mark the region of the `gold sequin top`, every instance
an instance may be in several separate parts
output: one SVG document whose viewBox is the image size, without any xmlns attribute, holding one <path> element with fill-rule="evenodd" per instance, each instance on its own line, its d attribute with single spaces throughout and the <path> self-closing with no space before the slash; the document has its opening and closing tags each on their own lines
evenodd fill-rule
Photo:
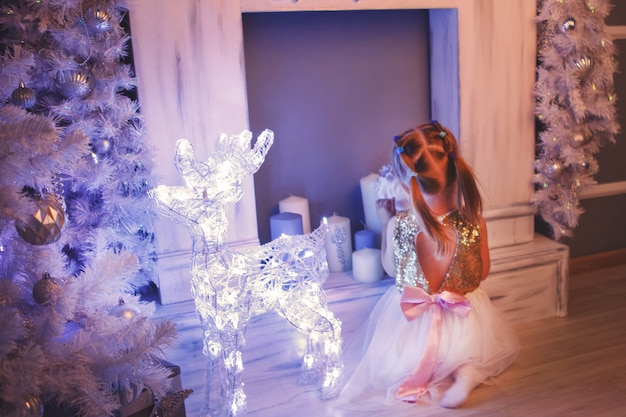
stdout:
<svg viewBox="0 0 626 417">
<path fill-rule="evenodd" d="M 440 222 L 455 229 L 457 237 L 456 251 L 448 271 L 440 287 L 435 292 L 439 293 L 447 290 L 461 294 L 469 293 L 479 286 L 482 276 L 482 260 L 480 253 L 481 230 L 479 226 L 469 222 L 459 211 L 454 211 L 439 218 Z M 412 210 L 398 212 L 394 227 L 393 245 L 396 267 L 396 287 L 400 292 L 406 286 L 415 286 L 421 288 L 429 294 L 433 293 L 419 263 L 415 244 L 417 235 L 420 229 Z"/>
</svg>

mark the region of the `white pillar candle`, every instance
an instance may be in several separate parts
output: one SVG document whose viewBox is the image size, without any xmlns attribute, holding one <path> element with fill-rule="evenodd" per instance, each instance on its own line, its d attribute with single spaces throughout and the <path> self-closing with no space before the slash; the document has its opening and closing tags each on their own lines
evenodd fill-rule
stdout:
<svg viewBox="0 0 626 417">
<path fill-rule="evenodd" d="M 323 218 L 323 223 L 327 224 L 327 229 L 325 241 L 325 246 L 327 254 L 327 259 L 330 272 L 342 272 L 352 270 L 352 260 L 351 256 L 352 250 L 352 244 L 350 222 L 348 218 L 335 215 L 327 218 Z"/>
<path fill-rule="evenodd" d="M 373 230 L 365 229 L 355 233 L 354 238 L 354 247 L 355 251 L 366 248 L 376 248 L 376 234 Z"/>
<path fill-rule="evenodd" d="M 296 235 L 303 234 L 302 218 L 300 214 L 294 213 L 286 212 L 274 215 L 270 217 L 271 240 L 274 240 L 283 234 L 288 235 Z"/>
<path fill-rule="evenodd" d="M 303 232 L 306 233 L 310 233 L 311 231 L 310 217 L 308 200 L 306 198 L 294 196 L 291 196 L 284 199 L 279 202 L 279 212 L 288 212 L 300 214 L 302 216 Z"/>
<path fill-rule="evenodd" d="M 378 196 L 376 186 L 379 175 L 374 173 L 360 179 L 360 184 L 363 206 L 365 217 L 365 221 L 367 228 L 375 232 L 379 237 L 382 229 L 382 225 L 377 213 L 376 202 L 378 200 Z"/>
<path fill-rule="evenodd" d="M 354 279 L 360 282 L 369 283 L 375 282 L 381 280 L 384 276 L 384 272 L 381 259 L 381 252 L 379 249 L 371 248 L 366 248 L 356 251 L 352 254 L 353 276 Z"/>
</svg>

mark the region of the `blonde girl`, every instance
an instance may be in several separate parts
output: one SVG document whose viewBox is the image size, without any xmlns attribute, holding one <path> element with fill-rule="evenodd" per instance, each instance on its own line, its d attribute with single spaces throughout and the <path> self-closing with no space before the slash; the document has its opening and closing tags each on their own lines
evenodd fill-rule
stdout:
<svg viewBox="0 0 626 417">
<path fill-rule="evenodd" d="M 451 131 L 434 121 L 403 132 L 394 138 L 392 161 L 393 174 L 402 182 L 411 202 L 411 209 L 396 212 L 393 199 L 378 201 L 378 212 L 383 223 L 382 256 L 383 265 L 388 274 L 395 278 L 395 284 L 381 298 L 372 312 L 365 331 L 365 351 L 341 395 L 354 400 L 373 398 L 376 392 L 384 393 L 385 397 L 408 402 L 438 401 L 441 407 L 452 408 L 462 405 L 475 387 L 503 371 L 515 360 L 519 350 L 518 340 L 510 326 L 492 306 L 489 298 L 479 285 L 488 276 L 490 265 L 486 224 L 481 214 L 482 202 L 473 171 L 460 154 L 457 142 Z"/>
</svg>

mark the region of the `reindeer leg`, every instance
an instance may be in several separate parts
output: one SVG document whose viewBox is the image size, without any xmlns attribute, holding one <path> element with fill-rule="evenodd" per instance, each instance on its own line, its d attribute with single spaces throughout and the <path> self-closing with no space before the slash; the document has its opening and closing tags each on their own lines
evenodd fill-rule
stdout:
<svg viewBox="0 0 626 417">
<path fill-rule="evenodd" d="M 215 417 L 240 417 L 245 416 L 247 409 L 246 397 L 243 389 L 242 374 L 243 369 L 242 356 L 242 348 L 245 342 L 245 320 L 240 320 L 238 306 L 228 305 L 218 305 L 215 294 L 208 292 L 201 295 L 195 287 L 192 291 L 204 333 L 203 346 L 203 353 L 207 359 L 204 412 L 206 416 Z"/>
<path fill-rule="evenodd" d="M 242 378 L 243 374 L 243 369 L 242 350 L 244 343 L 244 331 L 232 328 L 222 331 L 223 351 L 223 361 L 224 365 L 223 384 L 228 390 L 229 417 L 242 417 L 246 415 L 247 411 L 247 401 Z"/>
<path fill-rule="evenodd" d="M 204 412 L 211 417 L 241 417 L 247 414 L 247 402 L 245 393 L 243 389 L 242 373 L 243 369 L 242 358 L 242 349 L 244 341 L 244 332 L 237 329 L 218 329 L 213 318 L 201 320 L 204 331 L 204 342 L 203 353 L 207 359 L 206 386 Z"/>
<path fill-rule="evenodd" d="M 324 305 L 326 307 L 320 314 L 325 317 L 330 327 L 330 331 L 321 334 L 324 348 L 324 361 L 323 365 L 324 369 L 324 379 L 321 390 L 321 399 L 328 399 L 336 397 L 339 393 L 341 389 L 343 380 L 342 376 L 343 368 L 342 350 L 341 323 L 329 309 Z"/>
<path fill-rule="evenodd" d="M 299 294 L 284 300 L 283 303 L 292 302 L 299 308 L 285 308 L 284 304 L 280 307 L 282 315 L 303 334 L 307 336 L 307 348 L 302 363 L 302 372 L 298 382 L 302 384 L 316 383 L 320 367 L 324 369 L 324 377 L 320 395 L 322 399 L 329 399 L 338 395 L 341 388 L 341 379 L 343 368 L 342 354 L 341 323 L 328 308 L 321 292 L 314 302 L 309 298 L 305 301 L 298 299 Z"/>
<path fill-rule="evenodd" d="M 300 329 L 297 325 L 296 327 L 303 333 L 306 334 L 307 342 L 305 353 L 302 359 L 301 369 L 301 373 L 298 380 L 298 384 L 305 385 L 316 383 L 318 379 L 318 371 L 321 365 L 320 363 L 321 359 L 320 338 L 320 334 L 314 331 Z"/>
<path fill-rule="evenodd" d="M 203 416 L 212 417 L 229 417 L 229 399 L 228 388 L 224 383 L 224 379 L 222 375 L 225 373 L 223 356 L 221 346 L 223 345 L 221 336 L 218 330 L 213 317 L 206 315 L 207 311 L 202 308 L 202 303 L 195 301 L 204 333 L 203 344 L 203 354 L 206 358 L 206 369 L 205 396 L 203 408 Z"/>
</svg>

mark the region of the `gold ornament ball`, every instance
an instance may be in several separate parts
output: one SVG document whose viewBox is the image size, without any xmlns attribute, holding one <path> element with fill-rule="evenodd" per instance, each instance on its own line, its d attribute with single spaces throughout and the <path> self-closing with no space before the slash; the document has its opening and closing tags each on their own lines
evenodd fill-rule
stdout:
<svg viewBox="0 0 626 417">
<path fill-rule="evenodd" d="M 54 296 L 60 288 L 59 284 L 47 273 L 44 273 L 42 278 L 33 286 L 33 297 L 36 302 L 40 305 L 45 306 L 50 305 L 54 299 Z"/>
<path fill-rule="evenodd" d="M 55 242 L 60 238 L 63 227 L 65 223 L 65 213 L 61 203 L 55 196 L 48 196 L 40 199 L 35 199 L 36 210 L 28 219 L 25 223 L 21 222 L 17 222 L 16 227 L 18 234 L 23 240 L 33 245 L 47 245 Z"/>
<path fill-rule="evenodd" d="M 579 148 L 586 145 L 591 142 L 592 138 L 593 138 L 591 132 L 588 128 L 584 128 L 580 131 L 578 131 L 573 134 L 571 142 L 571 145 L 576 148 Z"/>
</svg>

